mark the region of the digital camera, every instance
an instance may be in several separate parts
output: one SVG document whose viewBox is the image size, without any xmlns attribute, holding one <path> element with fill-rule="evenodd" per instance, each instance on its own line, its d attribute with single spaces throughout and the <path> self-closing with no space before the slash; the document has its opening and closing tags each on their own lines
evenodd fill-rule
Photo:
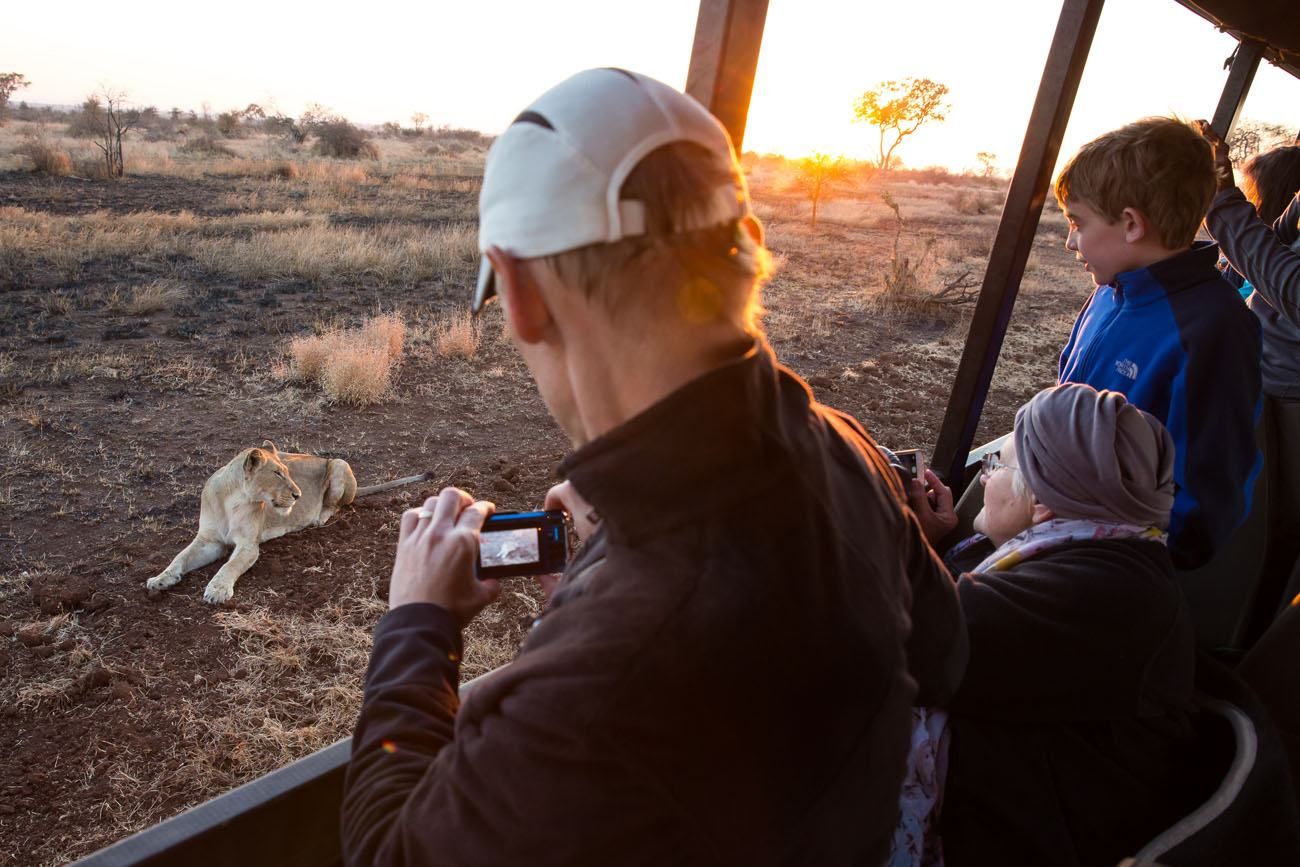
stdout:
<svg viewBox="0 0 1300 867">
<path fill-rule="evenodd" d="M 562 510 L 522 512 L 499 512 L 488 518 L 481 529 L 477 575 L 479 579 L 517 577 L 563 572 L 569 557 L 569 515 Z"/>
</svg>

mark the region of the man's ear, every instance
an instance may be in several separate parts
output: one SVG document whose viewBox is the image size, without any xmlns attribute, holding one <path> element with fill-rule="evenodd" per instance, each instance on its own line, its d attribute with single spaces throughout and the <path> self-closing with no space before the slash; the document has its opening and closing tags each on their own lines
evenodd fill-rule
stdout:
<svg viewBox="0 0 1300 867">
<path fill-rule="evenodd" d="M 1126 243 L 1136 243 L 1147 237 L 1149 233 L 1150 225 L 1148 218 L 1142 211 L 1132 207 L 1124 208 L 1120 216 L 1120 222 L 1124 231 L 1124 235 Z"/>
<path fill-rule="evenodd" d="M 1054 511 L 1040 502 L 1035 502 L 1032 509 L 1031 516 L 1031 520 L 1032 524 L 1038 524 L 1052 519 L 1056 517 Z"/>
<path fill-rule="evenodd" d="M 244 463 L 244 469 L 247 474 L 251 474 L 260 465 L 267 460 L 267 454 L 260 449 L 254 448 L 250 449 Z"/>
<path fill-rule="evenodd" d="M 498 296 L 511 331 L 519 340 L 530 344 L 540 342 L 552 318 L 548 307 L 537 282 L 528 268 L 521 261 L 494 246 L 488 248 L 485 254 L 491 263 Z"/>
</svg>

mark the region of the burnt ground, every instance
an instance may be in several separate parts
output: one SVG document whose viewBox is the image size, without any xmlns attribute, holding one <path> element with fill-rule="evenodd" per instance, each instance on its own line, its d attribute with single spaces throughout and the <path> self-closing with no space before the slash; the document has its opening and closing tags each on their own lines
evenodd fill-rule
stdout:
<svg viewBox="0 0 1300 867">
<path fill-rule="evenodd" d="M 438 356 L 425 334 L 437 318 L 464 308 L 474 272 L 466 266 L 408 284 L 359 273 L 325 281 L 297 278 L 245 281 L 163 253 L 95 259 L 69 270 L 35 255 L 0 273 L 0 709 L 0 864 L 55 863 L 76 857 L 344 736 L 355 714 L 370 630 L 383 610 L 399 512 L 445 484 L 456 484 L 507 509 L 537 507 L 567 447 L 491 313 L 472 358 Z M 807 230 L 795 200 L 773 191 L 765 221 L 782 270 L 766 291 L 769 335 L 779 356 L 811 383 L 822 400 L 858 416 L 881 442 L 898 447 L 933 444 L 966 331 L 962 311 L 886 310 L 871 301 L 893 234 L 858 213 Z M 327 526 L 268 542 L 226 607 L 207 606 L 201 592 L 216 563 L 160 595 L 142 588 L 192 538 L 203 480 L 240 450 L 269 436 L 280 448 L 346 458 L 363 485 L 429 469 L 433 484 L 359 501 Z M 354 323 L 381 310 L 403 312 L 412 331 L 391 400 L 366 408 L 344 407 L 274 375 L 288 338 L 328 323 Z M 981 431 L 989 437 L 1009 428 L 1016 406 L 1052 378 L 1056 353 L 1085 292 L 1050 225 L 1044 228 Z M 46 178 L 15 172 L 0 175 L 0 205 L 53 214 L 156 211 L 224 216 L 230 196 L 265 192 L 261 178 L 141 176 L 114 182 Z M 911 230 L 950 241 L 939 278 L 980 265 L 997 219 L 945 213 L 943 191 L 918 190 Z M 465 658 L 468 676 L 508 660 L 540 601 L 532 587 L 519 582 L 474 626 Z M 185 300 L 146 315 L 125 314 L 112 296 L 161 275 L 187 286 Z M 408 191 L 431 224 L 462 222 L 476 194 L 450 187 Z M 390 196 L 374 181 L 348 192 L 330 225 L 365 225 Z M 298 207 L 293 188 L 276 188 L 280 208 Z"/>
</svg>

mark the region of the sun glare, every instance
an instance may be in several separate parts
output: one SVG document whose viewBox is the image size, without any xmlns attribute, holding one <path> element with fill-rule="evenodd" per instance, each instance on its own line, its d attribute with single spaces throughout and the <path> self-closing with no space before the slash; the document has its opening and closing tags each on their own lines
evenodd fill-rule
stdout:
<svg viewBox="0 0 1300 867">
<path fill-rule="evenodd" d="M 342 20 L 237 0 L 217 18 L 157 0 L 142 0 L 105 20 L 87 0 L 69 0 L 66 27 L 52 43 L 47 19 L 35 4 L 20 4 L 6 14 L 5 63 L 33 82 L 18 98 L 39 104 L 76 105 L 102 84 L 123 90 L 138 104 L 224 111 L 254 102 L 295 115 L 316 101 L 363 125 L 406 120 L 419 111 L 431 123 L 497 132 L 545 86 L 586 67 L 608 65 L 627 67 L 684 87 L 698 0 L 671 0 L 640 6 L 583 0 L 538 4 L 514 0 L 408 7 L 389 0 L 376 0 L 364 16 Z M 859 159 L 877 159 L 876 132 L 853 118 L 854 99 L 883 80 L 927 77 L 950 87 L 951 108 L 944 122 L 925 126 L 897 154 L 909 166 L 942 165 L 958 171 L 979 168 L 978 153 L 991 153 L 1003 173 L 1015 164 L 1060 4 L 996 0 L 977 5 L 955 0 L 905 4 L 868 4 L 838 0 L 771 0 L 744 148 L 799 157 L 819 152 Z M 1225 77 L 1222 64 L 1235 42 L 1172 0 L 1134 0 L 1105 7 L 1062 153 L 1106 130 L 1150 114 L 1206 115 L 1212 112 Z M 1300 81 L 1267 65 L 1258 75 L 1243 118 L 1291 124 Z M 196 62 L 189 36 L 198 31 L 215 47 L 211 62 Z M 241 22 L 256 19 L 274 46 L 249 40 Z M 1142 57 L 1141 75 L 1129 76 L 1125 57 Z M 1151 31 L 1164 35 L 1159 45 L 1149 43 Z M 123 44 L 149 48 L 122 52 Z"/>
</svg>

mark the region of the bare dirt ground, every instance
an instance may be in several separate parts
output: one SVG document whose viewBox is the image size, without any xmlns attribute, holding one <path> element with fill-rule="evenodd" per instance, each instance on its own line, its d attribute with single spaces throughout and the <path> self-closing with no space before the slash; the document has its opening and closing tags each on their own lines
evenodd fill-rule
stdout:
<svg viewBox="0 0 1300 867">
<path fill-rule="evenodd" d="M 169 165 L 116 182 L 38 176 L 20 168 L 0 174 L 0 715 L 0 864 L 55 864 L 78 856 L 348 735 L 358 706 L 372 627 L 383 611 L 400 510 L 450 482 L 511 509 L 537 507 L 567 448 L 491 311 L 468 351 L 445 352 L 436 334 L 466 304 L 474 272 L 475 168 L 442 161 L 436 166 L 384 161 L 355 168 L 327 162 L 299 178 L 271 178 L 255 164 L 221 171 Z M 753 167 L 755 200 L 780 269 L 765 294 L 769 335 L 779 356 L 812 384 L 820 399 L 859 417 L 883 444 L 931 447 L 966 335 L 963 312 L 882 303 L 879 292 L 894 240 L 894 217 L 868 184 L 822 206 L 818 228 L 807 226 L 808 207 L 767 162 Z M 225 607 L 205 605 L 201 592 L 216 563 L 160 595 L 143 588 L 192 537 L 204 479 L 241 449 L 270 437 L 282 448 L 346 458 L 363 485 L 430 469 L 433 483 L 360 501 L 326 526 L 271 541 Z M 1064 250 L 1061 217 L 1050 211 L 1044 219 L 981 433 L 990 437 L 1009 428 L 1015 407 L 1054 378 L 1056 356 L 1089 284 Z M 352 324 L 380 312 L 399 312 L 407 322 L 407 346 L 389 399 L 368 407 L 347 407 L 281 375 L 289 338 Z M 960 204 L 961 185 L 894 182 L 889 186 L 907 222 L 902 244 L 929 286 L 981 271 L 998 217 Z M 530 584 L 516 582 L 470 632 L 464 674 L 471 677 L 509 660 L 540 599 Z"/>
</svg>

